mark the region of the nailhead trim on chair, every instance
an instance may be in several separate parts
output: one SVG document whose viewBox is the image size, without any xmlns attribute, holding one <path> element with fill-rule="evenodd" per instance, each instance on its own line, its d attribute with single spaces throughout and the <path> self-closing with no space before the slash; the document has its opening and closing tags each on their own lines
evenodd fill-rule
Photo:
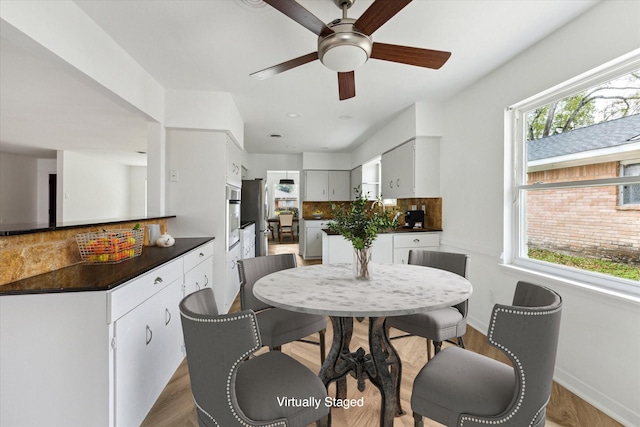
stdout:
<svg viewBox="0 0 640 427">
<path fill-rule="evenodd" d="M 504 312 L 508 314 L 525 315 L 535 316 L 552 314 L 557 312 L 560 308 L 544 311 L 535 311 L 521 310 L 499 307 L 494 310 L 488 337 L 489 342 L 511 356 L 517 365 L 521 376 L 522 386 L 518 401 L 513 410 L 504 417 L 498 420 L 492 420 L 482 419 L 471 416 L 463 415 L 460 420 L 460 427 L 464 425 L 465 420 L 482 424 L 492 425 L 496 425 L 504 423 L 511 419 L 519 410 L 525 397 L 525 374 L 520 361 L 509 349 L 493 340 L 493 335 L 497 317 L 499 312 Z M 530 422 L 528 427 L 531 427 L 543 407 L 538 411 Z"/>
<path fill-rule="evenodd" d="M 227 402 L 231 411 L 239 423 L 246 427 L 253 427 L 254 425 L 246 423 L 237 413 L 233 405 L 231 397 L 231 383 L 233 374 L 237 366 L 250 355 L 259 349 L 260 345 L 258 344 L 244 353 L 234 362 L 227 378 L 226 392 L 227 398 Z M 186 318 L 195 322 L 206 323 L 222 323 L 241 319 L 252 318 L 252 329 L 257 343 L 260 343 L 260 339 L 256 322 L 255 317 L 250 314 L 244 314 L 236 316 L 215 319 L 195 318 L 185 314 L 186 313 L 180 313 Z M 274 423 L 264 424 L 259 424 L 260 426 L 267 427 L 287 426 L 286 421 L 278 421 Z M 218 422 L 198 404 L 194 397 L 194 404 L 217 425 L 219 426 Z"/>
</svg>

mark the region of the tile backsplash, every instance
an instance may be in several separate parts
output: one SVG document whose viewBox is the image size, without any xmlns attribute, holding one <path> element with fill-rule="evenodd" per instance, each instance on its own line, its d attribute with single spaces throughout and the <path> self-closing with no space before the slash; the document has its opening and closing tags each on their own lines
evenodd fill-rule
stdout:
<svg viewBox="0 0 640 427">
<path fill-rule="evenodd" d="M 424 228 L 442 230 L 442 198 L 411 198 L 409 199 L 398 199 L 396 205 L 388 205 L 386 209 L 391 210 L 396 209 L 401 212 L 399 219 L 401 227 L 404 225 L 404 211 L 409 210 L 414 206 L 419 210 L 424 208 L 425 212 L 425 221 Z M 319 211 L 323 213 L 323 219 L 331 219 L 331 208 L 332 202 L 319 202 L 303 202 L 302 215 L 303 218 L 310 218 L 314 212 Z M 349 203 L 347 202 L 336 202 L 339 203 Z"/>
<path fill-rule="evenodd" d="M 12 236 L 0 236 L 0 286 L 18 280 L 66 267 L 81 262 L 80 255 L 75 238 L 76 234 L 90 232 L 99 232 L 103 230 L 126 229 L 133 228 L 138 222 L 141 227 L 150 223 L 160 224 L 161 232 L 167 232 L 167 219 L 156 219 L 147 221 L 137 221 L 129 223 L 107 224 L 88 227 L 42 232 Z"/>
</svg>

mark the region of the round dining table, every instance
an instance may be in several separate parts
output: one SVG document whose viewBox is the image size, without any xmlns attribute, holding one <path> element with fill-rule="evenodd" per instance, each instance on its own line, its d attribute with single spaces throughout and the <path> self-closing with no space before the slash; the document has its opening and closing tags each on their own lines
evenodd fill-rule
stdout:
<svg viewBox="0 0 640 427">
<path fill-rule="evenodd" d="M 358 381 L 359 390 L 364 390 L 366 378 L 378 388 L 381 394 L 380 426 L 392 427 L 394 416 L 403 414 L 400 402 L 401 361 L 387 334 L 384 324 L 386 317 L 406 315 L 453 306 L 468 299 L 472 292 L 472 284 L 464 277 L 444 270 L 421 266 L 402 264 L 371 264 L 372 271 L 370 280 L 359 280 L 354 277 L 351 264 L 321 264 L 282 270 L 265 276 L 256 282 L 253 289 L 254 295 L 262 301 L 273 306 L 297 312 L 330 316 L 333 328 L 333 338 L 331 348 L 318 375 L 327 388 L 331 382 L 337 381 L 336 399 L 346 399 L 346 375 L 351 373 Z M 351 352 L 350 346 L 354 317 L 359 319 L 369 317 L 369 352 L 361 348 Z"/>
</svg>

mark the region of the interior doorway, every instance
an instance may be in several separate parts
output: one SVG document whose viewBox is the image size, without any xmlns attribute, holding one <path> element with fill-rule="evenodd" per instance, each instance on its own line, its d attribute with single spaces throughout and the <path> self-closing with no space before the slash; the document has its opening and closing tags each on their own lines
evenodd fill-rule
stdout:
<svg viewBox="0 0 640 427">
<path fill-rule="evenodd" d="M 269 212 L 271 212 L 269 220 L 269 224 L 271 228 L 271 232 L 269 236 L 270 244 L 296 244 L 296 251 L 299 240 L 299 215 L 301 210 L 300 191 L 300 172 L 287 170 L 273 170 L 267 172 L 267 179 L 266 184 L 269 190 Z M 281 242 L 279 235 L 279 216 L 281 213 L 293 215 L 294 240 L 287 236 L 283 237 Z"/>
<path fill-rule="evenodd" d="M 49 174 L 48 187 L 48 222 L 50 226 L 54 226 L 57 222 L 56 218 L 57 206 L 57 174 Z"/>
</svg>

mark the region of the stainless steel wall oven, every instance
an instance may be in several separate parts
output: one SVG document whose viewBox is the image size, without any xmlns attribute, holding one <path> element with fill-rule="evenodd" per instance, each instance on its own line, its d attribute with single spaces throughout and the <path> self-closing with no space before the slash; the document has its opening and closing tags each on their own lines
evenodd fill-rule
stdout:
<svg viewBox="0 0 640 427">
<path fill-rule="evenodd" d="M 240 223 L 241 201 L 241 189 L 227 184 L 226 189 L 227 220 L 226 218 L 227 242 L 227 247 L 229 250 L 239 243 L 240 239 Z"/>
</svg>

